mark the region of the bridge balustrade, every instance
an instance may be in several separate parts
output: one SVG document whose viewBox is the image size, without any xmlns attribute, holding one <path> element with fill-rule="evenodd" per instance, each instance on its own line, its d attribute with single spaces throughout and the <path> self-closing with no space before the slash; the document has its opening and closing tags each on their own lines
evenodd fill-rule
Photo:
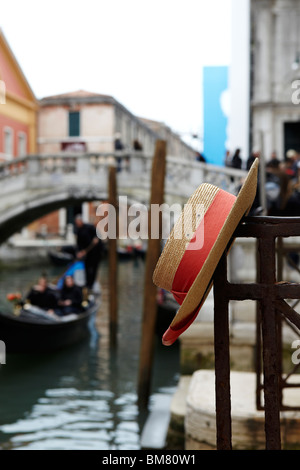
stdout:
<svg viewBox="0 0 300 470">
<path fill-rule="evenodd" d="M 0 195 L 1 201 L 0 214 L 1 242 L 12 234 L 12 227 L 18 230 L 31 221 L 51 211 L 70 204 L 86 201 L 107 199 L 108 194 L 108 175 L 110 166 L 116 166 L 117 172 L 118 195 L 127 196 L 129 200 L 149 205 L 151 174 L 153 155 L 148 155 L 139 151 L 120 151 L 102 153 L 65 153 L 46 155 L 30 155 L 0 163 Z M 178 158 L 170 155 L 167 159 L 167 168 L 165 186 L 165 200 L 170 206 L 174 203 L 185 204 L 191 193 L 203 182 L 208 182 L 216 185 L 232 193 L 237 193 L 242 180 L 246 176 L 246 171 L 212 165 L 201 162 Z"/>
<path fill-rule="evenodd" d="M 108 153 L 100 153 L 82 154 L 68 153 L 48 155 L 30 155 L 14 159 L 0 163 L 0 180 L 6 180 L 21 175 L 26 175 L 27 178 L 45 175 L 53 175 L 57 174 L 64 175 L 79 175 L 84 177 L 99 173 L 107 173 L 108 166 L 116 166 L 118 171 L 118 176 L 129 175 L 138 175 L 144 179 L 145 185 L 149 179 L 152 161 L 152 155 L 147 155 L 141 152 L 112 152 Z M 188 186 L 190 194 L 191 187 L 196 187 L 204 181 L 218 186 L 231 192 L 235 192 L 241 183 L 241 179 L 246 175 L 244 171 L 230 168 L 217 166 L 201 162 L 185 160 L 175 157 L 169 156 L 167 160 L 167 185 L 172 193 L 172 187 L 175 187 L 178 195 L 179 186 L 183 187 Z M 54 183 L 51 178 L 49 181 L 50 186 Z M 186 196 L 185 192 L 179 195 Z"/>
</svg>

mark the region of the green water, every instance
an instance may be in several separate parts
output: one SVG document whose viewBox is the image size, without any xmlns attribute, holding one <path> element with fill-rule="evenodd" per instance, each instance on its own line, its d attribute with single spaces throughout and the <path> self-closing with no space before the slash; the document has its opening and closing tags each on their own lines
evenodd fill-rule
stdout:
<svg viewBox="0 0 300 470">
<path fill-rule="evenodd" d="M 0 366 L 0 449 L 65 450 L 131 450 L 140 449 L 141 432 L 147 413 L 137 407 L 137 390 L 143 292 L 144 262 L 139 259 L 119 263 L 118 276 L 119 300 L 117 349 L 112 349 L 109 345 L 106 326 L 107 318 L 108 287 L 107 282 L 108 267 L 105 260 L 102 264 L 99 275 L 102 288 L 103 303 L 96 319 L 96 327 L 88 341 L 54 354 L 38 355 L 7 354 L 5 365 Z M 149 409 L 161 394 L 173 393 L 178 380 L 179 360 L 177 347 L 164 348 L 158 336 L 155 341 L 154 361 L 149 405 Z M 48 265 L 36 265 L 32 267 L 26 266 L 0 270 L 0 290 L 1 308 L 10 307 L 5 299 L 7 292 L 20 290 L 24 295 L 42 271 L 46 270 L 51 279 L 55 280 L 62 270 Z"/>
</svg>

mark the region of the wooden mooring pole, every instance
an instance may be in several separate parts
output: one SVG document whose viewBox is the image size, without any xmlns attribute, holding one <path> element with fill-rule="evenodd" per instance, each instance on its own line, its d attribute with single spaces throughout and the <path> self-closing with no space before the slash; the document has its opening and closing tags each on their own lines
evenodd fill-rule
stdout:
<svg viewBox="0 0 300 470">
<path fill-rule="evenodd" d="M 161 205 L 164 201 L 164 186 L 166 167 L 166 142 L 161 140 L 157 140 L 152 166 L 151 189 L 150 207 L 148 217 L 148 246 L 146 258 L 144 290 L 143 316 L 141 340 L 138 385 L 138 404 L 142 407 L 147 408 L 150 391 L 152 367 L 153 359 L 154 339 L 157 311 L 157 288 L 153 283 L 152 276 L 160 254 L 162 219 L 158 220 L 151 220 L 153 205 Z M 159 233 L 159 237 L 152 237 L 152 233 Z M 159 224 L 159 226 L 153 224 Z"/>
<path fill-rule="evenodd" d="M 115 347 L 117 343 L 118 306 L 117 287 L 117 249 L 118 227 L 118 210 L 117 193 L 116 170 L 116 166 L 111 166 L 109 169 L 109 197 L 108 199 L 109 205 L 114 207 L 115 209 L 114 213 L 108 213 L 109 221 L 116 226 L 116 233 L 109 237 L 109 319 L 110 341 L 110 346 Z M 114 217 L 114 222 L 110 219 Z"/>
</svg>

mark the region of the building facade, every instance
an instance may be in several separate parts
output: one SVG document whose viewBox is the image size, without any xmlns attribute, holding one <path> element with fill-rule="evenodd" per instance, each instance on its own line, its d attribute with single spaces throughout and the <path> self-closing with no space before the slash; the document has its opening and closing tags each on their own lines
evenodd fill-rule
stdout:
<svg viewBox="0 0 300 470">
<path fill-rule="evenodd" d="M 194 160 L 196 156 L 196 151 L 188 145 L 175 133 L 167 126 L 159 122 L 137 117 L 111 96 L 81 90 L 59 95 L 46 97 L 39 101 L 38 124 L 38 153 L 45 155 L 57 154 L 67 152 L 92 153 L 113 152 L 119 148 L 115 142 L 121 143 L 124 151 L 140 150 L 149 155 L 153 155 L 157 138 L 166 140 L 168 155 Z M 68 224 L 73 222 L 76 213 L 81 212 L 86 220 L 94 221 L 96 209 L 99 202 L 85 203 L 80 207 L 62 209 L 58 212 L 38 221 L 34 224 L 36 232 L 41 232 L 41 226 L 53 234 L 59 225 L 59 233 L 64 232 Z"/>
<path fill-rule="evenodd" d="M 0 98 L 0 161 L 6 161 L 16 157 L 20 157 L 30 153 L 36 153 L 36 134 L 37 112 L 38 105 L 35 97 L 2 31 L 0 30 Z"/>
<path fill-rule="evenodd" d="M 110 96 L 93 93 L 82 90 L 49 97 L 37 101 L 2 31 L 0 29 L 0 162 L 31 154 L 57 154 L 65 152 L 95 153 L 106 152 L 114 152 L 116 136 L 119 136 L 125 151 L 140 150 L 149 155 L 153 155 L 156 139 L 167 139 L 168 154 L 193 160 L 196 154 L 195 150 L 182 141 L 180 137 L 164 124 L 139 118 L 135 116 L 119 102 Z M 63 208 L 36 221 L 23 230 L 23 235 L 31 237 L 37 234 L 48 236 L 63 235 L 67 230 L 68 224 L 74 220 L 74 215 L 78 212 L 83 213 L 85 219 L 93 222 L 98 201 L 94 203 L 87 203 L 80 207 L 67 209 Z"/>
<path fill-rule="evenodd" d="M 159 122 L 137 117 L 114 98 L 110 96 L 80 90 L 73 92 L 45 98 L 39 101 L 38 131 L 38 152 L 44 154 L 59 153 L 65 151 L 92 152 L 109 152 L 115 150 L 115 137 L 119 136 L 124 149 L 130 151 L 137 149 L 142 150 L 147 154 L 153 154 L 156 140 L 159 138 L 167 140 L 167 154 L 184 158 L 195 159 L 195 150 L 189 146 L 175 133 L 167 126 Z"/>
<path fill-rule="evenodd" d="M 241 156 L 244 161 L 244 167 L 249 155 L 251 151 L 249 130 L 250 124 L 250 6 L 251 0 L 231 0 L 231 58 L 228 76 L 229 98 L 228 138 L 227 149 L 231 154 L 239 147 Z"/>
<path fill-rule="evenodd" d="M 40 153 L 46 154 L 66 151 L 93 152 L 109 152 L 114 150 L 115 135 L 120 134 L 124 148 L 133 150 L 133 141 L 139 140 L 145 152 L 153 152 L 157 136 L 143 122 L 139 120 L 117 101 L 113 97 L 80 90 L 74 92 L 43 98 L 39 103 L 40 107 L 38 121 L 38 148 Z"/>
<path fill-rule="evenodd" d="M 195 159 L 195 149 L 186 143 L 181 137 L 181 135 L 176 133 L 168 126 L 165 123 L 141 117 L 140 116 L 139 120 L 145 123 L 147 127 L 151 129 L 155 133 L 156 137 L 165 140 L 167 143 L 167 151 L 168 155 L 186 159 L 191 161 Z"/>
<path fill-rule="evenodd" d="M 251 0 L 251 145 L 262 152 L 267 162 L 274 150 L 280 159 L 284 159 L 289 148 L 300 152 L 300 27 L 300 0 Z"/>
</svg>

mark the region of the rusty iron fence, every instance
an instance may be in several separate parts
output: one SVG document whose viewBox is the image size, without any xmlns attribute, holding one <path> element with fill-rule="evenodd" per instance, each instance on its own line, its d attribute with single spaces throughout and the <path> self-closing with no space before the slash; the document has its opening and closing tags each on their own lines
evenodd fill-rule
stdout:
<svg viewBox="0 0 300 470">
<path fill-rule="evenodd" d="M 216 405 L 217 450 L 232 450 L 232 444 L 230 382 L 230 347 L 229 324 L 229 301 L 250 299 L 257 302 L 256 367 L 257 384 L 256 391 L 256 401 L 257 409 L 263 409 L 265 416 L 265 437 L 267 450 L 281 450 L 280 421 L 280 411 L 287 409 L 300 409 L 296 406 L 287 408 L 282 402 L 283 388 L 291 386 L 300 386 L 300 384 L 288 384 L 287 380 L 296 368 L 284 377 L 282 369 L 282 322 L 286 321 L 293 328 L 300 331 L 300 316 L 294 308 L 300 299 L 300 284 L 295 282 L 283 282 L 282 277 L 282 258 L 292 247 L 285 248 L 283 242 L 284 237 L 300 236 L 300 217 L 287 218 L 279 217 L 259 216 L 255 217 L 246 217 L 234 233 L 234 237 L 251 237 L 256 239 L 257 247 L 257 278 L 255 283 L 230 283 L 227 278 L 227 250 L 223 255 L 214 274 L 214 329 Z M 263 392 L 264 403 L 260 400 Z"/>
<path fill-rule="evenodd" d="M 300 394 L 299 397 L 299 404 L 287 405 L 284 401 L 283 393 L 285 388 L 300 388 L 300 375 L 299 382 L 288 382 L 289 378 L 300 370 L 300 362 L 295 364 L 286 372 L 283 371 L 283 325 L 286 324 L 300 339 L 300 314 L 294 310 L 300 302 L 300 290 L 299 296 L 288 303 L 284 302 L 277 306 L 276 310 L 277 354 L 277 363 L 279 382 L 279 389 L 280 411 L 300 411 Z M 256 405 L 258 410 L 264 410 L 264 407 L 262 394 L 263 390 L 262 355 L 262 343 L 261 328 L 262 316 L 259 303 L 256 312 L 256 385 Z M 284 238 L 278 236 L 276 245 L 277 259 L 277 276 L 276 274 L 277 283 L 284 282 L 283 276 L 284 260 L 288 260 L 290 267 L 296 272 L 300 273 L 299 264 L 289 255 L 292 253 L 298 255 L 300 248 L 299 243 L 292 243 L 284 244 Z M 259 257 L 256 264 L 259 265 Z"/>
</svg>

